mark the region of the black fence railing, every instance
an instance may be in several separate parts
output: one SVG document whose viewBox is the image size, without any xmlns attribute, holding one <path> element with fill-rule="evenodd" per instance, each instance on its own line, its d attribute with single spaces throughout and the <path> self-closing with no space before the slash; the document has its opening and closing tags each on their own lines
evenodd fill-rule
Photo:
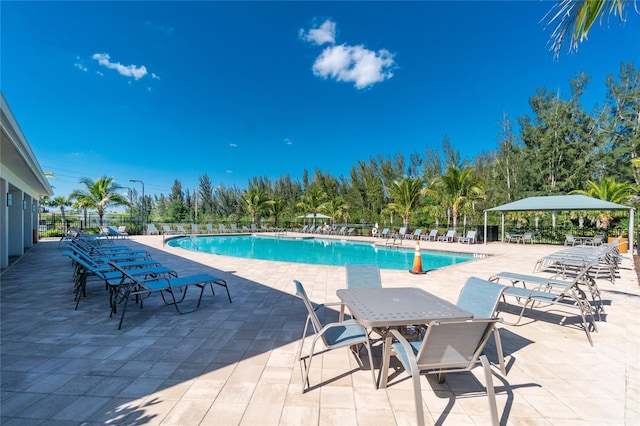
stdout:
<svg viewBox="0 0 640 426">
<path fill-rule="evenodd" d="M 86 215 L 72 215 L 66 214 L 63 221 L 61 213 L 47 213 L 39 214 L 38 229 L 38 233 L 40 237 L 53 237 L 62 236 L 72 226 L 90 233 L 98 232 L 100 223 L 98 214 L 90 213 Z M 133 235 L 141 233 L 142 228 L 139 222 L 139 217 L 132 216 L 127 214 L 105 214 L 103 217 L 103 225 L 108 226 L 127 226 L 126 232 Z"/>
<path fill-rule="evenodd" d="M 610 238 L 627 237 L 628 229 L 567 226 L 547 227 L 521 226 L 521 227 L 506 225 L 504 231 L 521 234 L 529 232 L 534 233 L 533 242 L 547 244 L 564 244 L 566 234 L 572 234 L 577 237 L 589 237 L 597 235 L 605 235 L 605 242 Z M 41 237 L 54 236 L 61 236 L 72 226 L 90 232 L 98 232 L 99 218 L 95 212 L 85 214 L 66 214 L 64 222 L 60 213 L 45 212 L 40 214 L 38 232 Z M 146 232 L 146 225 L 142 226 L 139 215 L 108 213 L 103 216 L 103 225 L 118 226 L 126 226 L 126 232 L 132 235 L 142 234 Z M 468 231 L 475 230 L 477 243 L 484 243 L 484 224 L 459 224 L 456 228 L 457 236 L 461 237 L 466 236 Z M 312 220 L 304 221 L 281 221 L 277 227 L 270 221 L 260 221 L 256 226 L 270 228 L 274 227 L 291 230 L 300 229 L 306 224 L 312 224 Z M 339 230 L 342 226 L 355 228 L 352 235 L 371 236 L 375 224 L 363 223 L 337 223 L 333 225 Z M 487 242 L 501 241 L 502 235 L 500 225 L 487 225 Z M 423 229 L 422 234 L 426 235 L 435 226 L 422 226 L 412 225 L 407 230 L 407 235 L 412 234 L 418 228 Z M 404 225 L 400 224 L 389 225 L 381 223 L 378 227 L 378 233 L 384 228 L 390 228 L 390 233 L 396 232 Z M 221 220 L 211 223 L 214 230 L 219 230 L 219 224 L 225 224 L 228 230 L 232 222 Z M 152 221 L 160 231 L 163 225 L 168 225 L 175 230 L 177 224 L 158 221 Z M 437 227 L 439 235 L 444 235 L 452 227 L 441 224 Z M 237 228 L 244 226 L 250 227 L 251 223 L 236 222 Z M 326 220 L 317 219 L 316 225 L 324 224 Z M 186 223 L 184 229 L 191 229 L 191 223 Z M 206 223 L 197 223 L 201 228 L 205 228 Z M 640 241 L 640 231 L 636 241 Z"/>
</svg>

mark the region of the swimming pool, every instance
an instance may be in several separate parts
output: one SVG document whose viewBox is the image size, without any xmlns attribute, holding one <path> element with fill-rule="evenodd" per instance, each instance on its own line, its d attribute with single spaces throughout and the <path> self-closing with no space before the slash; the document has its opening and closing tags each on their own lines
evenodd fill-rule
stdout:
<svg viewBox="0 0 640 426">
<path fill-rule="evenodd" d="M 236 235 L 234 236 L 198 236 L 174 238 L 166 243 L 173 247 L 179 247 L 190 250 L 237 257 L 256 259 L 288 262 L 342 266 L 346 264 L 377 264 L 381 269 L 412 270 L 415 249 L 387 248 L 368 243 L 347 241 L 335 239 L 309 238 L 269 237 L 251 235 Z M 475 254 L 439 251 L 421 250 L 422 269 L 426 271 L 474 260 Z"/>
</svg>

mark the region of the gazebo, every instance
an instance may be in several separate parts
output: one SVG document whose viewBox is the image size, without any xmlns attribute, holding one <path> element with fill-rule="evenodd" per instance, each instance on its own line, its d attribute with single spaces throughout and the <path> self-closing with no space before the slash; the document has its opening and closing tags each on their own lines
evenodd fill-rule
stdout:
<svg viewBox="0 0 640 426">
<path fill-rule="evenodd" d="M 554 216 L 556 211 L 595 210 L 601 211 L 606 210 L 629 210 L 629 249 L 631 250 L 633 246 L 634 222 L 634 208 L 619 204 L 582 195 L 559 195 L 555 196 L 545 196 L 531 197 L 523 199 L 491 208 L 484 211 L 484 242 L 487 243 L 487 213 L 497 211 L 501 212 L 501 240 L 504 240 L 504 218 L 506 212 L 521 211 L 551 211 Z"/>
</svg>

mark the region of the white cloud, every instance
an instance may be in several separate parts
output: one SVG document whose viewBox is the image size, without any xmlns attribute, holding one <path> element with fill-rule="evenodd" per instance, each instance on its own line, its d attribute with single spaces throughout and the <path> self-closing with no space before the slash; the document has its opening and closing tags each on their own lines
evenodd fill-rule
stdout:
<svg viewBox="0 0 640 426">
<path fill-rule="evenodd" d="M 235 143 L 230 143 L 229 146 L 232 147 L 237 147 L 237 144 Z"/>
<path fill-rule="evenodd" d="M 160 78 L 157 74 L 153 73 L 151 73 L 151 77 L 154 79 L 160 80 Z"/>
<path fill-rule="evenodd" d="M 155 22 L 150 21 L 146 21 L 145 24 L 146 25 L 151 28 L 157 31 L 162 32 L 168 35 L 172 35 L 174 31 L 173 27 L 165 27 L 164 25 L 153 23 Z"/>
<path fill-rule="evenodd" d="M 97 60 L 99 64 L 106 67 L 110 69 L 114 69 L 120 74 L 128 77 L 132 77 L 137 80 L 147 75 L 147 68 L 143 65 L 139 67 L 135 65 L 130 65 L 126 66 L 121 64 L 118 62 L 110 62 L 110 56 L 106 53 L 97 53 L 92 56 L 92 59 Z"/>
<path fill-rule="evenodd" d="M 305 33 L 304 29 L 300 29 L 299 34 L 302 39 L 315 43 L 317 45 L 322 45 L 326 43 L 335 44 L 336 28 L 336 23 L 330 20 L 326 20 L 320 27 L 316 27 L 311 29 Z"/>
<path fill-rule="evenodd" d="M 87 67 L 83 65 L 80 63 L 74 63 L 74 67 L 75 67 L 85 72 L 89 71 L 88 70 Z"/>
<path fill-rule="evenodd" d="M 284 140 L 285 144 L 290 145 L 294 144 L 293 143 L 289 138 L 285 138 Z"/>
<path fill-rule="evenodd" d="M 226 170 L 227 175 L 228 174 L 232 174 L 234 172 L 231 170 Z"/>
<path fill-rule="evenodd" d="M 368 49 L 361 45 L 355 46 L 343 45 L 326 47 L 314 63 L 312 68 L 314 75 L 326 78 L 332 78 L 338 81 L 353 82 L 356 88 L 361 89 L 393 77 L 392 68 L 396 65 L 392 55 L 387 49 L 382 49 L 376 52 Z"/>
</svg>

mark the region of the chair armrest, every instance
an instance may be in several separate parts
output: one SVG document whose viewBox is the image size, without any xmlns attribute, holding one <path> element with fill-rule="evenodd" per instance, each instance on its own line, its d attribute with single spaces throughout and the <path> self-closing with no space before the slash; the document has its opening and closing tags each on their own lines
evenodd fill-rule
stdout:
<svg viewBox="0 0 640 426">
<path fill-rule="evenodd" d="M 361 326 L 366 333 L 366 330 L 357 320 L 353 319 L 343 321 L 339 322 L 335 322 L 329 323 L 323 326 L 321 330 L 317 334 L 322 334 L 328 330 L 328 329 L 340 326 Z"/>
<path fill-rule="evenodd" d="M 399 344 L 401 345 L 407 356 L 403 358 L 397 354 L 396 355 L 403 365 L 408 372 L 408 373 L 413 375 L 414 372 L 419 373 L 419 369 L 417 364 L 417 360 L 413 353 L 413 349 L 409 343 L 406 339 L 398 330 L 394 329 L 390 329 L 388 334 L 386 343 L 387 347 L 391 348 L 392 337 L 396 339 Z M 387 360 L 387 367 L 390 360 Z M 388 352 L 391 354 L 391 351 Z"/>
</svg>

